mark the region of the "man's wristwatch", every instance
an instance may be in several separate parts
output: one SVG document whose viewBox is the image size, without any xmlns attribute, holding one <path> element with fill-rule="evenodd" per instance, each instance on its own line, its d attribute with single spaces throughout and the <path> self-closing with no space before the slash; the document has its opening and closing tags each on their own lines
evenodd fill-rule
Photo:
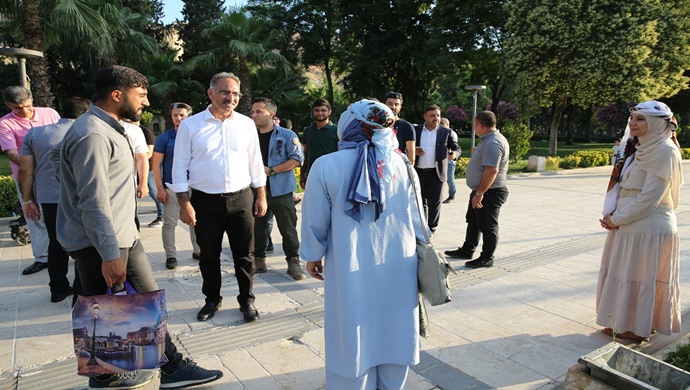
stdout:
<svg viewBox="0 0 690 390">
<path fill-rule="evenodd" d="M 273 167 L 270 167 L 269 172 L 269 176 L 275 176 L 276 174 L 276 173 Z"/>
<path fill-rule="evenodd" d="M 477 192 L 476 191 L 475 196 L 483 197 L 484 193 Z"/>
</svg>

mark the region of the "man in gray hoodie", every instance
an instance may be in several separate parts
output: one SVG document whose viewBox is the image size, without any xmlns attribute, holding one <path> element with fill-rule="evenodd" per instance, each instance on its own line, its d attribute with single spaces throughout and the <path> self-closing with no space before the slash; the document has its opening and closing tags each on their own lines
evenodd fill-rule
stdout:
<svg viewBox="0 0 690 390">
<path fill-rule="evenodd" d="M 57 238 L 70 256 L 74 258 L 82 284 L 82 293 L 86 296 L 105 294 L 107 286 L 117 291 L 127 279 L 139 293 L 158 290 L 147 256 L 139 240 L 139 233 L 135 225 L 136 205 L 136 186 L 134 178 L 134 157 L 120 120 L 138 121 L 144 108 L 149 105 L 147 98 L 148 81 L 142 74 L 124 66 L 113 66 L 97 71 L 95 83 L 97 96 L 95 103 L 89 106 L 89 111 L 75 120 L 59 146 L 57 173 L 60 179 L 60 194 L 57 218 Z M 168 362 L 161 367 L 160 388 L 176 388 L 210 382 L 222 378 L 222 371 L 201 369 L 190 359 L 184 359 L 166 333 L 165 352 Z M 89 378 L 89 388 L 135 388 L 150 382 L 153 377 L 152 371 L 133 371 L 115 375 L 106 374 Z"/>
</svg>

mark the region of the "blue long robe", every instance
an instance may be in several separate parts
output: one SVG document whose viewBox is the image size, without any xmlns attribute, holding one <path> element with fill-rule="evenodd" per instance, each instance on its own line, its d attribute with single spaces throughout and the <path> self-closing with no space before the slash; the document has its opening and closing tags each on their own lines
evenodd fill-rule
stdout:
<svg viewBox="0 0 690 390">
<path fill-rule="evenodd" d="M 395 177 L 389 182 L 381 181 L 387 206 L 378 220 L 374 221 L 374 204 L 368 204 L 363 209 L 363 219 L 360 224 L 344 213 L 346 195 L 356 156 L 356 149 L 346 149 L 318 158 L 310 169 L 302 209 L 302 221 L 300 255 L 306 262 L 324 260 L 325 298 L 325 342 L 327 371 L 346 378 L 357 378 L 372 367 L 383 364 L 413 365 L 419 363 L 419 338 L 417 284 L 417 258 L 415 250 L 415 236 L 424 237 L 414 197 L 414 193 L 404 161 L 394 154 L 391 164 Z"/>
</svg>

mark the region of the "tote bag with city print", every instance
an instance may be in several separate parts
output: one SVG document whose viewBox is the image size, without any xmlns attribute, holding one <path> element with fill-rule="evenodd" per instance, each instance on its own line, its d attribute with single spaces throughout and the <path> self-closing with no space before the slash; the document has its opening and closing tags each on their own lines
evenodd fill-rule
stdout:
<svg viewBox="0 0 690 390">
<path fill-rule="evenodd" d="M 164 353 L 167 330 L 167 316 L 165 291 L 161 290 L 145 293 L 139 293 L 126 281 L 123 293 L 111 294 L 109 289 L 107 295 L 79 296 L 73 309 L 72 318 L 74 346 L 78 364 L 78 374 L 91 377 L 103 374 L 116 374 L 139 369 L 152 369 L 160 367 L 168 361 Z"/>
</svg>

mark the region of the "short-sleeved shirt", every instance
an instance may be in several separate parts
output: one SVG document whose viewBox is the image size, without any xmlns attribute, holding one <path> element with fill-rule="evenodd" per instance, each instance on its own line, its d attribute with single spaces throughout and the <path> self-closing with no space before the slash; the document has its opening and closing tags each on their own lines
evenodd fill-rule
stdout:
<svg viewBox="0 0 690 390">
<path fill-rule="evenodd" d="M 398 119 L 393 126 L 398 142 L 398 148 L 401 152 L 406 153 L 406 142 L 416 140 L 416 133 L 412 124 L 402 119 Z"/>
<path fill-rule="evenodd" d="M 316 159 L 324 155 L 338 151 L 338 144 L 339 140 L 337 134 L 337 125 L 330 121 L 327 125 L 321 128 L 317 128 L 316 123 L 303 129 L 302 142 L 307 148 L 307 160 L 304 168 L 306 174 Z"/>
<path fill-rule="evenodd" d="M 12 112 L 0 118 L 0 147 L 3 151 L 14 150 L 20 151 L 22 146 L 23 140 L 26 135 L 32 128 L 56 123 L 60 118 L 59 114 L 51 108 L 39 107 L 34 107 L 34 114 L 31 119 L 21 118 Z M 10 163 L 14 179 L 18 181 L 18 165 L 11 161 Z"/>
<path fill-rule="evenodd" d="M 157 138 L 154 145 L 154 153 L 159 153 L 163 154 L 163 160 L 161 165 L 163 184 L 165 188 L 168 188 L 168 183 L 172 183 L 172 170 L 174 155 L 175 142 L 177 133 L 175 129 L 171 128 Z"/>
<path fill-rule="evenodd" d="M 142 128 L 134 124 L 125 122 L 121 122 L 125 130 L 125 134 L 134 153 L 137 154 L 148 154 L 148 146 Z"/>
<path fill-rule="evenodd" d="M 152 130 L 147 127 L 141 126 L 140 126 L 144 135 L 145 141 L 148 147 L 150 145 L 155 145 L 156 136 L 154 134 Z M 152 158 L 153 157 L 149 158 L 149 171 L 153 170 L 152 169 Z"/>
<path fill-rule="evenodd" d="M 34 192 L 36 202 L 41 203 L 46 203 L 57 204 L 59 200 L 60 188 L 51 160 L 51 150 L 63 140 L 65 134 L 75 120 L 63 118 L 54 124 L 37 127 L 28 132 L 24 138 L 20 155 L 21 157 L 30 156 L 34 156 L 34 183 L 35 187 Z"/>
<path fill-rule="evenodd" d="M 509 145 L 505 137 L 496 130 L 484 135 L 480 138 L 480 142 L 473 153 L 466 169 L 466 185 L 473 190 L 477 190 L 479 184 L 480 184 L 483 173 L 486 166 L 494 167 L 498 167 L 498 173 L 493 183 L 489 188 L 501 188 L 506 186 L 507 180 L 506 176 L 507 174 L 509 158 Z"/>
</svg>

